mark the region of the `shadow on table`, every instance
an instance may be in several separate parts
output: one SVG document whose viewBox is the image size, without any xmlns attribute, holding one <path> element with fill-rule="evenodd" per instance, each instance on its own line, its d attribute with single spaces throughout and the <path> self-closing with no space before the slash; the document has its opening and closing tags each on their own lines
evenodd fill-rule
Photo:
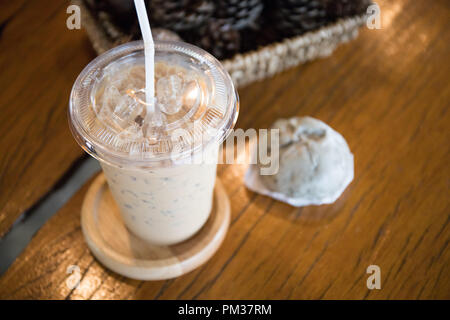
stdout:
<svg viewBox="0 0 450 320">
<path fill-rule="evenodd" d="M 352 191 L 352 185 L 350 185 L 334 203 L 326 205 L 312 205 L 298 208 L 282 202 L 272 199 L 273 203 L 269 209 L 268 214 L 284 219 L 296 224 L 314 225 L 321 226 L 331 223 L 343 210 L 347 202 Z M 250 194 L 252 192 L 247 190 Z M 264 210 L 267 208 L 260 208 Z"/>
</svg>

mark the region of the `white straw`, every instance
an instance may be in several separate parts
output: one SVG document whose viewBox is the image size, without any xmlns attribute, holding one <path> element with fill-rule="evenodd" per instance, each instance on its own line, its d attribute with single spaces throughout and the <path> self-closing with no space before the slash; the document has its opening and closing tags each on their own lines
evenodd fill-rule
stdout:
<svg viewBox="0 0 450 320">
<path fill-rule="evenodd" d="M 154 56 L 155 52 L 154 43 L 150 26 L 145 5 L 144 0 L 134 0 L 135 5 L 138 17 L 138 19 L 144 43 L 145 65 L 146 91 L 147 113 L 154 113 L 154 98 L 155 94 L 154 89 Z"/>
</svg>

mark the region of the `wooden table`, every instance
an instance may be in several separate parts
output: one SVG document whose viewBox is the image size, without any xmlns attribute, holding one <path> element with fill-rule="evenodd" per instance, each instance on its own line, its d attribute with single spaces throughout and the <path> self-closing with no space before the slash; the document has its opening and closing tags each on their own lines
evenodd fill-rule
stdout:
<svg viewBox="0 0 450 320">
<path fill-rule="evenodd" d="M 450 298 L 450 225 L 449 185 L 450 181 L 449 116 L 450 89 L 449 80 L 450 33 L 448 29 L 450 6 L 448 1 L 380 0 L 383 28 L 379 30 L 363 30 L 357 40 L 339 48 L 332 57 L 307 64 L 240 90 L 241 110 L 237 128 L 267 128 L 276 118 L 309 115 L 323 120 L 344 135 L 355 156 L 355 179 L 339 201 L 333 205 L 298 209 L 248 191 L 243 185 L 244 167 L 237 165 L 221 166 L 218 171 L 232 202 L 232 223 L 224 244 L 208 263 L 196 270 L 175 280 L 144 282 L 126 279 L 103 268 L 89 252 L 81 234 L 79 217 L 80 207 L 89 182 L 43 227 L 0 280 L 0 298 L 77 299 L 104 299 L 231 298 L 285 299 L 320 298 L 357 299 Z M 0 237 L 22 213 L 49 192 L 82 154 L 69 133 L 66 117 L 66 109 L 70 88 L 78 73 L 95 56 L 83 31 L 70 31 L 65 28 L 67 2 L 55 1 L 21 1 L 0 1 L 0 106 L 0 191 Z M 381 267 L 381 290 L 368 290 L 366 267 L 373 264 Z M 70 264 L 80 266 L 81 284 L 70 290 L 65 281 L 71 276 L 65 271 Z"/>
</svg>

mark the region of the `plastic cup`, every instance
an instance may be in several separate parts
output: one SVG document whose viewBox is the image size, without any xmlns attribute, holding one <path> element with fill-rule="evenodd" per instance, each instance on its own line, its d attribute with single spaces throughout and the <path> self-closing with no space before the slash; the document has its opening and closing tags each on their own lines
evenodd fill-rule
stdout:
<svg viewBox="0 0 450 320">
<path fill-rule="evenodd" d="M 219 147 L 233 127 L 237 119 L 239 104 L 238 96 L 229 75 L 215 58 L 200 48 L 181 42 L 155 41 L 155 57 L 156 99 L 155 112 L 147 115 L 143 90 L 146 84 L 142 80 L 144 61 L 143 41 L 137 41 L 125 44 L 110 50 L 93 60 L 79 75 L 72 89 L 69 105 L 69 122 L 71 130 L 76 140 L 84 150 L 99 161 L 114 199 L 120 209 L 124 223 L 131 232 L 148 242 L 159 245 L 169 245 L 181 242 L 193 236 L 206 223 L 211 211 Z"/>
</svg>

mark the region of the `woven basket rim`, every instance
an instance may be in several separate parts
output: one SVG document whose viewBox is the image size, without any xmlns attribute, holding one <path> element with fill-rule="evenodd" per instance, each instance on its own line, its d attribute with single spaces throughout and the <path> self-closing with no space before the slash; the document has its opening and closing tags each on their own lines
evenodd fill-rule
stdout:
<svg viewBox="0 0 450 320">
<path fill-rule="evenodd" d="M 346 42 L 356 37 L 359 29 L 367 19 L 367 14 L 363 14 L 339 19 L 316 30 L 311 31 L 304 34 L 288 38 L 242 53 L 238 53 L 231 58 L 227 59 L 221 61 L 229 72 L 238 87 L 252 82 L 270 77 L 289 68 L 317 58 L 330 55 L 339 44 Z M 118 41 L 111 40 L 101 23 L 95 19 L 91 12 L 86 6 L 83 0 L 71 0 L 72 3 L 79 6 L 81 11 L 83 25 L 97 54 L 100 54 L 110 49 L 116 45 L 126 42 L 126 37 Z M 299 48 L 307 48 L 314 52 L 309 52 L 305 53 L 305 57 L 300 56 L 293 51 L 292 47 Z M 126 36 L 120 31 L 115 31 L 122 36 Z M 262 69 L 261 72 L 255 71 L 257 67 Z"/>
</svg>

